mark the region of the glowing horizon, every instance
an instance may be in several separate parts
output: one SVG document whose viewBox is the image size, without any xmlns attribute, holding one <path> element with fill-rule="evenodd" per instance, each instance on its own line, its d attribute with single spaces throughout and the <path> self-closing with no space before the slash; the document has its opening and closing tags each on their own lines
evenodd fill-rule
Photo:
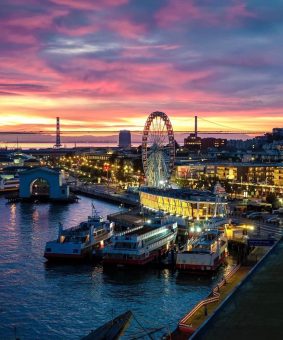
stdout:
<svg viewBox="0 0 283 340">
<path fill-rule="evenodd" d="M 220 1 L 216 4 L 208 0 L 195 1 L 169 0 L 144 1 L 130 0 L 82 0 L 78 2 L 71 0 L 49 0 L 40 4 L 32 0 L 27 0 L 21 5 L 18 0 L 3 0 L 0 25 L 1 31 L 0 42 L 0 131 L 49 131 L 54 129 L 56 116 L 61 118 L 61 130 L 77 131 L 82 135 L 84 130 L 113 131 L 125 129 L 142 131 L 147 115 L 156 110 L 165 112 L 169 117 L 175 131 L 193 131 L 195 114 L 207 120 L 199 120 L 199 130 L 259 131 L 263 133 L 283 125 L 282 81 L 280 76 L 282 48 L 280 41 L 283 28 L 280 5 L 271 6 L 264 1 L 240 0 Z"/>
</svg>

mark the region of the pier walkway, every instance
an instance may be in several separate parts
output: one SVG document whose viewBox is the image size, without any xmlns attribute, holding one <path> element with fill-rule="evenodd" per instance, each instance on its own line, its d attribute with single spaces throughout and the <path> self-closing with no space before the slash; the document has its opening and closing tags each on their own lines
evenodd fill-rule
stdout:
<svg viewBox="0 0 283 340">
<path fill-rule="evenodd" d="M 282 313 L 283 307 L 283 295 L 282 291 L 283 283 L 283 240 L 281 239 L 257 264 L 248 274 L 236 288 L 222 303 L 219 307 L 197 331 L 193 334 L 191 338 L 196 340 L 203 339 L 217 340 L 250 339 L 283 339 Z"/>
<path fill-rule="evenodd" d="M 224 276 L 222 281 L 217 284 L 214 288 L 212 292 L 207 298 L 208 299 L 203 300 L 190 311 L 179 323 L 178 327 L 171 335 L 171 339 L 176 340 L 180 340 L 187 339 L 191 337 L 193 332 L 199 328 L 215 311 L 218 307 L 231 293 L 240 283 L 247 275 L 250 271 L 256 262 L 260 259 L 267 253 L 270 248 L 268 247 L 256 247 L 247 257 L 245 265 L 237 266 Z"/>
<path fill-rule="evenodd" d="M 101 199 L 110 202 L 115 203 L 122 204 L 126 206 L 132 206 L 134 207 L 139 205 L 139 198 L 129 194 L 125 193 L 118 193 L 113 190 L 113 188 L 108 188 L 107 186 L 97 185 L 88 185 L 78 184 L 76 185 L 72 184 L 71 183 L 70 188 L 74 193 L 84 195 L 90 197 Z"/>
</svg>

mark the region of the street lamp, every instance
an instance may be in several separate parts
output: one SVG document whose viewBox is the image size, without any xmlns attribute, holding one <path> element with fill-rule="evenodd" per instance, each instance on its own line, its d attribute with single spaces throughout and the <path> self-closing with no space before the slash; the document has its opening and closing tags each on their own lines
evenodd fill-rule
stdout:
<svg viewBox="0 0 283 340">
<path fill-rule="evenodd" d="M 104 163 L 103 170 L 107 172 L 107 192 L 109 195 L 109 173 L 110 165 L 108 163 Z"/>
</svg>

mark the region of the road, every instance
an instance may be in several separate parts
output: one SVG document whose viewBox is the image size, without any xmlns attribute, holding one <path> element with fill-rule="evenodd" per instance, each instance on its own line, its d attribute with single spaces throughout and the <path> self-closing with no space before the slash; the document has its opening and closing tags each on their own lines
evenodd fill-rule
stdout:
<svg viewBox="0 0 283 340">
<path fill-rule="evenodd" d="M 248 230 L 248 235 L 253 237 L 257 236 L 262 238 L 263 237 L 267 237 L 265 238 L 272 236 L 278 239 L 283 236 L 283 224 L 268 223 L 267 224 L 266 219 L 272 215 L 259 220 L 254 219 L 250 219 L 242 217 L 233 218 L 231 219 L 241 225 L 254 226 L 254 231 Z"/>
</svg>

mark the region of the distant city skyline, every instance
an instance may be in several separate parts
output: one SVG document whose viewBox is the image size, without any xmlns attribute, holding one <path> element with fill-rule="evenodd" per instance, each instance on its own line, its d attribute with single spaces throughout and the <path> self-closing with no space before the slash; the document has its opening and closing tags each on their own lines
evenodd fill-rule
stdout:
<svg viewBox="0 0 283 340">
<path fill-rule="evenodd" d="M 204 119 L 199 122 L 199 130 L 271 131 L 273 127 L 283 127 L 282 75 L 282 54 L 283 10 L 280 2 L 273 0 L 267 2 L 263 0 L 222 0 L 215 2 L 208 0 L 95 0 L 57 0 L 37 1 L 1 0 L 0 23 L 0 131 L 53 131 L 57 115 L 61 118 L 61 130 L 72 130 L 82 134 L 84 130 L 141 130 L 148 115 L 155 110 L 167 112 L 175 130 L 193 130 L 195 113 Z"/>
</svg>

